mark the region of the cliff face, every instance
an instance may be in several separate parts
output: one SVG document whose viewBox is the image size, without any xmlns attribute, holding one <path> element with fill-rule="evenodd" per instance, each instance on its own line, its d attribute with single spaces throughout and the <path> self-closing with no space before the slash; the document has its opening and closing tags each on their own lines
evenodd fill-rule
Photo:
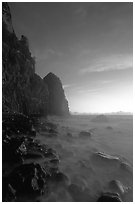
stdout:
<svg viewBox="0 0 135 204">
<path fill-rule="evenodd" d="M 23 113 L 27 115 L 35 113 L 36 114 L 40 114 L 45 115 L 48 113 L 61 115 L 61 112 L 59 105 L 58 105 L 58 109 L 60 112 L 51 110 L 53 108 L 51 96 L 49 88 L 50 86 L 48 81 L 48 84 L 35 73 L 35 61 L 31 54 L 29 50 L 29 46 L 27 38 L 23 35 L 20 40 L 16 36 L 13 28 L 12 23 L 11 15 L 9 7 L 7 3 L 3 2 L 2 5 L 2 63 L 2 104 L 3 112 L 8 112 L 12 111 L 19 112 Z M 60 104 L 57 100 L 60 101 L 58 89 L 56 92 L 57 96 L 55 99 L 57 104 Z M 64 107 L 64 101 L 63 104 L 63 109 Z M 56 110 L 57 107 L 55 106 Z"/>
<path fill-rule="evenodd" d="M 64 91 L 62 87 L 61 81 L 60 80 L 55 74 L 51 73 L 48 74 L 48 75 L 43 78 L 44 82 L 48 85 L 49 93 L 49 112 L 50 114 L 61 115 L 65 115 L 69 114 L 68 102 L 67 101 L 65 97 Z"/>
</svg>

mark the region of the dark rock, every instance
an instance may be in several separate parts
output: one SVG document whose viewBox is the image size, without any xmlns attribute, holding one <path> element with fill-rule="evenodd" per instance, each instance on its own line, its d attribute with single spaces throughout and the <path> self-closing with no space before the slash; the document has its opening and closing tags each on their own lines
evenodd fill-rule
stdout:
<svg viewBox="0 0 135 204">
<path fill-rule="evenodd" d="M 121 198 L 120 198 L 119 194 L 115 193 L 114 193 L 106 192 L 108 193 L 104 193 L 98 198 L 97 202 L 122 202 Z"/>
<path fill-rule="evenodd" d="M 87 131 L 82 131 L 79 133 L 79 137 L 84 137 L 82 138 L 86 137 L 90 138 L 92 135 L 92 133 Z"/>
<path fill-rule="evenodd" d="M 32 124 L 29 117 L 22 114 L 17 114 L 18 113 L 14 114 L 3 114 L 2 122 L 2 126 L 3 132 L 4 130 L 6 134 L 10 135 L 14 133 L 15 134 L 33 134 L 32 125 Z"/>
<path fill-rule="evenodd" d="M 67 134 L 68 137 L 72 138 L 73 137 L 71 133 L 69 131 Z"/>
<path fill-rule="evenodd" d="M 25 194 L 34 193 L 42 193 L 44 188 L 45 182 L 45 172 L 44 172 L 39 164 L 29 163 L 31 164 L 25 164 L 18 167 L 14 169 L 14 170 L 10 175 L 10 176 L 9 180 L 11 184 L 18 194 L 21 193 Z"/>
<path fill-rule="evenodd" d="M 110 126 L 107 126 L 106 129 L 110 130 L 114 129 Z"/>
<path fill-rule="evenodd" d="M 2 201 L 4 202 L 7 201 L 5 202 L 14 201 L 16 200 L 16 193 L 15 189 L 10 185 L 12 184 L 9 184 L 7 179 L 5 178 L 3 178 L 2 181 Z"/>
<path fill-rule="evenodd" d="M 23 147 L 24 143 L 23 144 L 23 139 L 15 137 L 11 138 L 9 138 L 8 136 L 4 138 L 2 144 L 2 159 L 5 164 L 5 162 L 12 163 L 21 163 L 23 162 L 22 155 L 25 151 L 25 148 Z"/>
<path fill-rule="evenodd" d="M 50 72 L 47 76 L 45 76 L 43 80 L 44 80 L 44 82 L 48 85 L 49 93 L 49 113 L 55 115 L 69 115 L 69 112 L 68 103 L 65 97 L 64 91 L 62 87 L 62 84 L 59 78 L 54 74 Z"/>
<path fill-rule="evenodd" d="M 109 189 L 115 193 L 119 193 L 120 195 L 124 194 L 126 189 L 123 185 L 119 180 L 113 180 L 111 181 L 110 181 L 108 185 Z"/>
</svg>

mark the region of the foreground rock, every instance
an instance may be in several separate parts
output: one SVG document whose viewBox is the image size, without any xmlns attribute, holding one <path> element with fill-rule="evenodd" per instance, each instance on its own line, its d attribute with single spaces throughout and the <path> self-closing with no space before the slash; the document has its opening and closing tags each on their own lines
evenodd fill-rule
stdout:
<svg viewBox="0 0 135 204">
<path fill-rule="evenodd" d="M 102 197 L 98 197 L 100 198 L 96 201 L 98 202 L 122 202 L 122 201 L 118 193 L 112 193 L 106 192 L 108 193 L 104 193 L 100 196 Z"/>
<path fill-rule="evenodd" d="M 116 192 L 119 193 L 122 197 L 123 194 L 127 192 L 128 188 L 123 185 L 119 180 L 114 180 L 110 181 L 108 186 L 110 190 L 114 192 L 115 194 Z"/>
<path fill-rule="evenodd" d="M 31 120 L 27 117 L 21 114 L 16 114 L 11 116 L 11 115 L 4 117 L 3 122 L 4 123 L 3 128 L 2 154 L 3 164 L 2 184 L 3 192 L 3 201 L 21 201 L 21 197 L 26 197 L 24 201 L 31 201 L 38 196 L 44 193 L 48 193 L 48 189 L 51 193 L 50 182 L 57 183 L 61 182 L 65 182 L 65 186 L 69 180 L 63 173 L 59 171 L 59 158 L 56 152 L 47 145 L 41 145 L 38 140 L 36 140 L 31 129 L 32 125 Z"/>
</svg>

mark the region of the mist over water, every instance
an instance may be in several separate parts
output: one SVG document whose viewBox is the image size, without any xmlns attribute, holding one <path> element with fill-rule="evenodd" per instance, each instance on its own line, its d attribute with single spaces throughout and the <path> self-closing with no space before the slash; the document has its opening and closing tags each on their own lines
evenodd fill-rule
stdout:
<svg viewBox="0 0 135 204">
<path fill-rule="evenodd" d="M 133 131 L 132 116 L 107 116 L 107 121 L 96 121 L 92 119 L 96 116 L 72 116 L 67 118 L 57 117 L 48 117 L 48 120 L 52 123 L 56 124 L 58 133 L 57 136 L 51 137 L 43 131 L 38 133 L 37 138 L 43 143 L 47 144 L 51 147 L 56 150 L 59 155 L 60 159 L 60 169 L 68 178 L 68 186 L 62 183 L 54 187 L 51 194 L 47 197 L 42 195 L 41 201 L 77 201 L 75 202 L 83 201 L 81 202 L 90 201 L 96 201 L 102 192 L 108 192 L 119 193 L 123 201 L 132 201 L 133 186 L 133 175 L 132 171 L 133 161 Z M 41 121 L 45 121 L 46 119 L 42 117 Z"/>
<path fill-rule="evenodd" d="M 132 112 L 133 106 L 133 45 L 133 2 L 127 2 L 39 2 L 33 3 L 29 2 L 2 2 L 2 60 L 3 64 L 2 81 L 2 183 L 3 202 L 16 201 L 70 202 L 125 201 L 133 201 L 133 119 L 131 115 L 121 115 Z M 74 112 L 85 113 L 88 115 L 69 115 Z M 106 115 L 97 115 L 102 112 Z"/>
</svg>

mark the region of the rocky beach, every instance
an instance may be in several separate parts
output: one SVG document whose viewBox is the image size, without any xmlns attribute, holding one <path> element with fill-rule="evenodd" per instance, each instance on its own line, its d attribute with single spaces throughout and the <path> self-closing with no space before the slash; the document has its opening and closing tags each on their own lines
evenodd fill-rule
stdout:
<svg viewBox="0 0 135 204">
<path fill-rule="evenodd" d="M 22 35 L 20 39 L 17 37 L 12 24 L 12 15 L 8 3 L 2 2 L 2 201 L 5 202 L 123 202 L 133 202 L 133 120 L 132 115 L 108 115 L 100 114 L 76 115 L 70 113 L 69 106 L 61 80 L 56 74 L 50 72 L 42 78 L 35 72 L 35 66 L 36 62 L 29 48 L 29 43 L 27 37 Z"/>
</svg>

